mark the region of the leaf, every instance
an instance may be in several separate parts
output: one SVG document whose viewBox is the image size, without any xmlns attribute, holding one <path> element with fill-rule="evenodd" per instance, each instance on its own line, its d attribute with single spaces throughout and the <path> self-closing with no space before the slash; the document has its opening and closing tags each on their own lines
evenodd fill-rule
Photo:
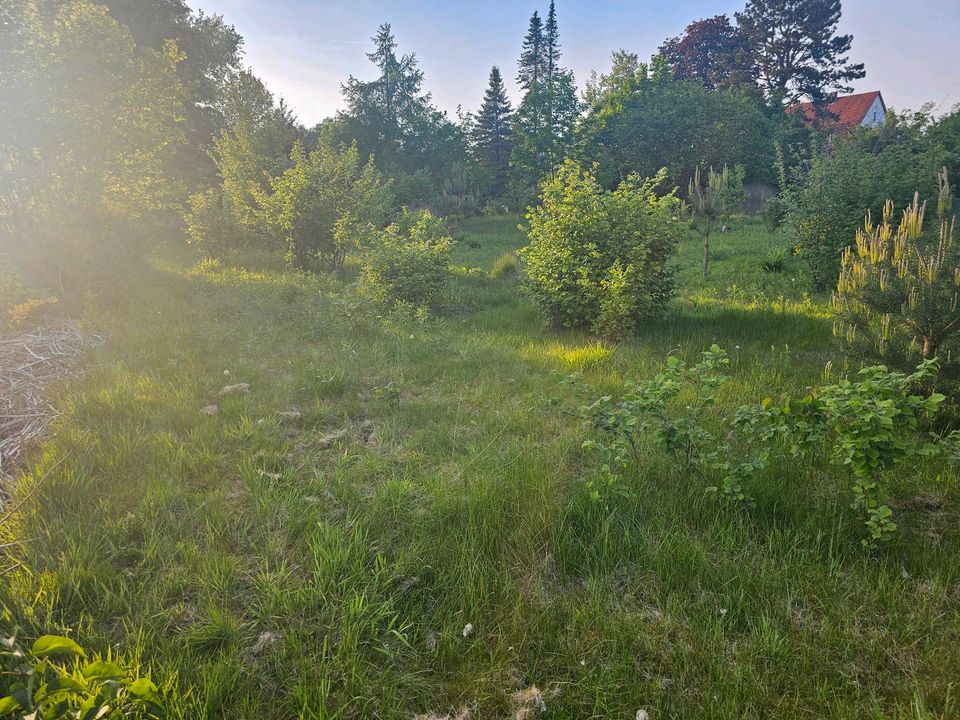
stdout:
<svg viewBox="0 0 960 720">
<path fill-rule="evenodd" d="M 85 656 L 85 652 L 81 646 L 71 639 L 62 636 L 48 635 L 44 635 L 37 639 L 32 646 L 32 654 L 38 657 L 46 657 L 52 655 Z"/>
<path fill-rule="evenodd" d="M 117 681 L 126 679 L 127 675 L 120 667 L 111 662 L 101 660 L 97 660 L 86 665 L 83 671 L 84 677 L 100 684 L 110 681 Z"/>
<path fill-rule="evenodd" d="M 146 678 L 138 678 L 131 683 L 128 688 L 130 693 L 145 702 L 160 706 L 162 699 L 157 688 L 153 682 Z"/>
<path fill-rule="evenodd" d="M 84 685 L 71 677 L 64 675 L 60 675 L 55 677 L 38 689 L 35 695 L 35 701 L 40 702 L 46 700 L 58 694 L 66 692 L 81 692 L 85 689 Z"/>
<path fill-rule="evenodd" d="M 0 698 L 0 717 L 6 716 L 12 713 L 20 707 L 20 703 L 11 696 Z"/>
</svg>

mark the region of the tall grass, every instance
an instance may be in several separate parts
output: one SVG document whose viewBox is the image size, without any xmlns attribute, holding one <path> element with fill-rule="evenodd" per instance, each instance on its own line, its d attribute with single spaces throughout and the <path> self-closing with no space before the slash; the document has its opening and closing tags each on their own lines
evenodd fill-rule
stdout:
<svg viewBox="0 0 960 720">
<path fill-rule="evenodd" d="M 691 358 L 715 341 L 731 352 L 733 378 L 718 400 L 729 407 L 816 383 L 827 360 L 840 369 L 824 299 L 803 297 L 803 268 L 791 258 L 784 273 L 765 274 L 759 266 L 777 241 L 751 223 L 716 239 L 712 280 L 702 283 L 694 241 L 679 251 L 680 291 L 666 317 L 645 327 L 635 340 L 615 346 L 547 328 L 516 286 L 484 277 L 496 258 L 524 243 L 514 218 L 483 218 L 463 223 L 476 248 L 458 242 L 454 263 L 484 271 L 456 277 L 455 303 L 441 321 L 380 317 L 352 292 L 350 275 L 313 277 L 266 268 L 191 267 L 187 257 L 167 256 L 85 319 L 110 338 L 90 359 L 87 378 L 56 395 L 64 416 L 14 493 L 22 499 L 47 468 L 64 458 L 6 527 L 0 543 L 24 541 L 4 552 L 24 566 L 4 576 L 0 592 L 5 624 L 22 626 L 25 636 L 57 630 L 139 666 L 162 688 L 173 717 L 401 718 L 468 708 L 474 718 L 507 717 L 513 693 L 537 685 L 552 717 L 699 717 L 950 718 L 959 714 L 955 684 L 960 674 L 960 545 L 955 476 L 897 478 L 901 537 L 877 556 L 865 555 L 847 509 L 847 479 L 828 467 L 776 466 L 754 490 L 756 506 L 745 512 L 724 508 L 651 448 L 621 493 L 598 505 L 585 488 L 597 465 L 580 447 L 586 432 L 567 410 L 576 400 L 559 379 L 577 369 L 594 385 L 616 391 L 626 379 L 649 375 L 670 352 Z M 250 393 L 218 396 L 222 385 L 249 382 Z"/>
</svg>

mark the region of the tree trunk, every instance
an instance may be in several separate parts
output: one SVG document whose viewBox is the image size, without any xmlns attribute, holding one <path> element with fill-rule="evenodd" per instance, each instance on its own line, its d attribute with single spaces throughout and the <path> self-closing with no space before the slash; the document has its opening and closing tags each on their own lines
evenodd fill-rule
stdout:
<svg viewBox="0 0 960 720">
<path fill-rule="evenodd" d="M 923 343 L 923 352 L 922 350 L 923 359 L 927 360 L 931 359 L 935 356 L 936 352 L 936 347 L 934 342 L 931 337 L 925 337 Z"/>
</svg>

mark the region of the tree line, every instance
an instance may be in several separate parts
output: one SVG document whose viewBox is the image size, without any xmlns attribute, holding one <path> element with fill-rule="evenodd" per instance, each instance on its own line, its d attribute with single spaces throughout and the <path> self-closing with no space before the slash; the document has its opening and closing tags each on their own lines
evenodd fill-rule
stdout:
<svg viewBox="0 0 960 720">
<path fill-rule="evenodd" d="M 208 253 L 257 244 L 282 248 L 298 266 L 336 265 L 367 223 L 385 223 L 397 207 L 430 208 L 435 214 L 455 217 L 481 211 L 520 210 L 537 202 L 543 188 L 567 159 L 589 168 L 602 186 L 611 190 L 631 176 L 654 177 L 664 168 L 663 186 L 685 192 L 699 169 L 737 167 L 744 180 L 779 186 L 804 214 L 804 179 L 828 172 L 827 143 L 783 106 L 803 98 L 821 102 L 864 74 L 863 66 L 848 60 L 853 37 L 837 33 L 840 0 L 749 0 L 742 12 L 693 21 L 647 62 L 629 50 L 614 51 L 608 71 L 592 74 L 581 93 L 564 59 L 556 3 L 532 12 L 525 30 L 518 28 L 517 105 L 511 104 L 501 67 L 490 68 L 488 87 L 476 111 L 451 117 L 436 107 L 415 54 L 402 51 L 389 23 L 378 28 L 367 56 L 377 72 L 371 81 L 351 76 L 342 84 L 343 110 L 312 127 L 305 127 L 243 62 L 243 39 L 222 17 L 192 10 L 183 0 L 26 0 L 0 9 L 0 119 L 5 130 L 0 140 L 4 170 L 0 183 L 0 220 L 5 234 L 2 252 L 47 286 L 64 293 L 91 272 L 109 265 L 103 258 L 137 251 L 156 231 L 185 215 L 190 234 Z M 946 156 L 959 153 L 949 118 L 909 132 L 925 141 L 936 136 Z M 828 262 L 838 264 L 841 247 L 827 247 Z M 925 185 L 933 193 L 933 172 Z"/>
</svg>

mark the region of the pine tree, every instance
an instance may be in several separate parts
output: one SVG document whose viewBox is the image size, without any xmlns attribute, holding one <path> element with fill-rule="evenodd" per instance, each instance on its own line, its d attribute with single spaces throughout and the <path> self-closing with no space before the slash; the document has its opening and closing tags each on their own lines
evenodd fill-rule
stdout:
<svg viewBox="0 0 960 720">
<path fill-rule="evenodd" d="M 806 96 L 814 101 L 824 100 L 830 90 L 850 91 L 849 82 L 866 76 L 862 63 L 850 63 L 847 56 L 852 46 L 852 35 L 839 35 L 835 33 L 842 13 L 841 0 L 750 0 L 742 13 L 735 14 L 740 30 L 746 38 L 760 85 L 770 97 L 778 97 L 789 103 Z"/>
<path fill-rule="evenodd" d="M 556 72 L 559 68 L 560 50 L 560 46 L 558 34 L 558 27 L 554 0 L 551 0 L 545 27 L 545 38 L 546 78 L 551 81 L 554 77 Z"/>
<path fill-rule="evenodd" d="M 544 35 L 543 24 L 538 12 L 534 11 L 529 23 L 528 30 L 523 42 L 523 48 L 518 65 L 518 82 L 525 91 L 529 91 L 541 83 L 546 74 L 547 67 L 546 48 L 546 41 Z"/>
<path fill-rule="evenodd" d="M 519 81 L 526 92 L 514 120 L 514 146 L 511 162 L 514 185 L 522 194 L 535 194 L 541 180 L 550 175 L 563 159 L 572 137 L 573 127 L 580 110 L 573 73 L 559 66 L 560 50 L 555 4 L 551 1 L 545 29 L 536 11 L 532 17 L 519 63 Z"/>
<path fill-rule="evenodd" d="M 492 194 L 496 196 L 501 195 L 505 189 L 507 172 L 512 146 L 512 108 L 504 86 L 500 71 L 495 65 L 489 74 L 489 85 L 486 91 L 482 105 L 472 130 L 472 137 L 475 155 L 478 161 L 492 172 L 493 178 Z"/>
</svg>

